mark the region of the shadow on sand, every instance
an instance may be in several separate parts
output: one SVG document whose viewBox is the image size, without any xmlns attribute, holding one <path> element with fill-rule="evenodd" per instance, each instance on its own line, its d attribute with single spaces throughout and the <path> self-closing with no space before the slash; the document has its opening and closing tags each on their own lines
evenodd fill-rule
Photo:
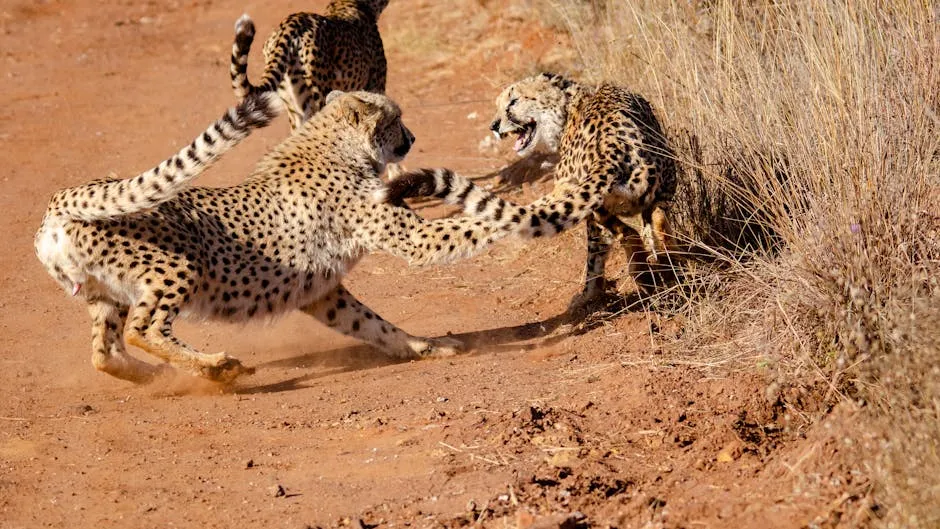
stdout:
<svg viewBox="0 0 940 529">
<path fill-rule="evenodd" d="M 571 337 L 586 333 L 602 325 L 612 317 L 644 309 L 643 300 L 636 293 L 625 295 L 611 292 L 585 306 L 569 310 L 541 321 L 477 331 L 447 335 L 464 343 L 468 354 L 479 352 L 496 353 L 544 348 L 557 344 Z M 309 387 L 307 382 L 344 373 L 378 368 L 412 361 L 388 357 L 373 347 L 363 344 L 307 353 L 263 363 L 255 366 L 258 371 L 273 369 L 310 368 L 312 372 L 273 383 L 253 386 L 239 386 L 230 388 L 231 392 L 241 394 L 277 393 L 297 390 Z"/>
</svg>

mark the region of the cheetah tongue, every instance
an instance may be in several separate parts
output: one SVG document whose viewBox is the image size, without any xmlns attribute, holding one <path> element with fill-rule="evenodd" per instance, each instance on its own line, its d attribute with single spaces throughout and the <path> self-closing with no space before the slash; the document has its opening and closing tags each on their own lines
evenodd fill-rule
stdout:
<svg viewBox="0 0 940 529">
<path fill-rule="evenodd" d="M 518 152 L 526 148 L 530 142 L 532 137 L 533 131 L 532 129 L 526 129 L 519 135 L 513 147 L 516 152 Z"/>
</svg>

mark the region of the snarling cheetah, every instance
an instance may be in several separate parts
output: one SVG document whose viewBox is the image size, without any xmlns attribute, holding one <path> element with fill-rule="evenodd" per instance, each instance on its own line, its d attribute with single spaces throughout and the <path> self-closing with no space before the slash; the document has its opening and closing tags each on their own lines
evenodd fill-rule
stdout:
<svg viewBox="0 0 940 529">
<path fill-rule="evenodd" d="M 274 117 L 272 93 L 251 94 L 180 152 L 148 171 L 130 179 L 95 182 L 61 191 L 53 196 L 35 240 L 38 257 L 67 292 L 85 297 L 93 320 L 93 365 L 111 375 L 136 382 L 150 381 L 161 369 L 127 355 L 124 343 L 125 321 L 128 342 L 185 371 L 224 383 L 249 370 L 227 354 L 201 354 L 172 335 L 172 325 L 177 316 L 243 321 L 264 318 L 299 309 L 337 331 L 373 344 L 393 357 L 408 358 L 454 354 L 461 346 L 455 340 L 414 337 L 386 322 L 342 287 L 341 280 L 366 252 L 382 250 L 414 263 L 443 262 L 472 254 L 506 234 L 472 218 L 426 221 L 407 209 L 373 202 L 370 197 L 383 185 L 378 176 L 386 163 L 402 160 L 415 139 L 402 123 L 398 106 L 384 95 L 365 92 L 344 94 L 333 91 L 323 109 L 263 158 L 245 182 L 226 188 L 188 187 L 188 183 L 217 157 Z"/>
<path fill-rule="evenodd" d="M 377 22 L 380 15 L 387 5 L 389 0 L 334 0 L 327 6 L 325 15 L 301 12 L 289 15 L 270 36 L 264 45 L 265 69 L 260 85 L 252 86 L 247 75 L 248 56 L 255 32 L 254 22 L 245 14 L 236 23 L 231 62 L 231 80 L 236 97 L 239 101 L 250 93 L 277 91 L 288 111 L 291 129 L 296 130 L 307 119 L 324 105 L 327 94 L 333 90 L 349 91 L 360 90 L 384 93 L 385 89 L 387 64 Z"/>
<path fill-rule="evenodd" d="M 547 235 L 565 229 L 573 219 L 587 218 L 588 253 L 583 291 L 572 303 L 577 306 L 593 299 L 606 290 L 604 271 L 614 235 L 620 239 L 630 261 L 630 269 L 642 292 L 649 293 L 655 286 L 656 276 L 646 264 L 655 264 L 671 245 L 670 228 L 662 206 L 672 198 L 676 183 L 675 159 L 649 103 L 638 95 L 608 84 L 591 87 L 554 74 L 541 74 L 510 85 L 496 99 L 498 110 L 490 129 L 500 138 L 513 133 L 517 138 L 513 149 L 522 157 L 537 151 L 559 154 L 553 192 L 526 207 L 506 202 L 448 170 L 427 170 L 404 173 L 388 185 L 377 198 L 395 201 L 411 196 L 432 195 L 463 206 L 467 213 L 495 222 L 500 227 L 533 213 L 543 221 L 538 225 L 519 225 L 516 232 L 524 236 Z M 618 218 L 641 215 L 642 235 Z"/>
</svg>

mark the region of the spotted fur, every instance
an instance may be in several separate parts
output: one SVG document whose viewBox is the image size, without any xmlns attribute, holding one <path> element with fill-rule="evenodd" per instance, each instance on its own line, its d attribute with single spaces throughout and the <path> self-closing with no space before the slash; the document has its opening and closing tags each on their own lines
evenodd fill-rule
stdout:
<svg viewBox="0 0 940 529">
<path fill-rule="evenodd" d="M 289 15 L 270 36 L 264 46 L 265 70 L 260 83 L 256 86 L 251 84 L 247 76 L 248 56 L 255 32 L 254 22 L 245 14 L 236 22 L 231 64 L 231 76 L 234 93 L 239 101 L 250 93 L 277 91 L 289 113 L 291 129 L 296 131 L 307 118 L 324 106 L 326 95 L 333 90 L 349 91 L 360 90 L 384 93 L 387 68 L 383 45 L 376 22 L 389 0 L 332 0 L 323 15 L 303 12 Z"/>
<path fill-rule="evenodd" d="M 463 207 L 465 212 L 523 237 L 551 236 L 587 218 L 588 255 L 584 289 L 577 301 L 582 303 L 605 291 L 604 267 L 611 248 L 612 236 L 619 237 L 630 259 L 631 269 L 641 289 L 647 292 L 653 288 L 655 279 L 643 265 L 655 263 L 670 244 L 669 226 L 663 207 L 674 195 L 676 173 L 674 155 L 648 102 L 640 96 L 613 85 L 590 87 L 554 74 L 542 74 L 518 82 L 505 89 L 497 99 L 498 111 L 490 129 L 500 137 L 515 133 L 518 137 L 515 148 L 523 157 L 539 150 L 559 153 L 555 185 L 551 193 L 527 206 L 520 206 L 504 200 L 446 169 L 413 171 L 402 174 L 377 193 L 375 199 L 382 201 L 399 201 L 406 197 L 435 196 Z M 642 235 L 617 217 L 640 216 L 643 226 Z"/>
<path fill-rule="evenodd" d="M 382 319 L 342 287 L 341 280 L 367 252 L 385 251 L 413 263 L 442 262 L 470 255 L 506 234 L 471 218 L 426 221 L 407 209 L 369 200 L 382 183 L 378 176 L 387 163 L 402 160 L 415 139 L 402 123 L 398 106 L 385 96 L 366 92 L 346 94 L 332 92 L 324 108 L 262 159 L 252 174 L 237 185 L 221 188 L 185 186 L 206 164 L 272 115 L 264 104 L 271 94 L 251 94 L 184 151 L 143 175 L 126 180 L 94 183 L 56 193 L 36 237 L 37 256 L 65 289 L 86 299 L 93 321 L 93 365 L 116 377 L 139 382 L 150 380 L 160 369 L 126 354 L 125 325 L 128 342 L 185 371 L 217 381 L 229 381 L 249 370 L 227 354 L 202 354 L 173 336 L 172 325 L 177 316 L 242 321 L 272 317 L 298 308 L 334 329 L 372 344 L 391 355 L 404 358 L 454 354 L 461 344 L 449 339 L 430 339 L 412 336 Z M 152 191 L 152 183 L 160 183 L 161 192 Z"/>
</svg>

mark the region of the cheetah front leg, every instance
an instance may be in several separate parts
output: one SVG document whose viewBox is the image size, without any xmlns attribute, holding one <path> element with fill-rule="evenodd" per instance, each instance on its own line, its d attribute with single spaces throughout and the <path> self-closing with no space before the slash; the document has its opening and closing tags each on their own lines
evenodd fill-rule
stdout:
<svg viewBox="0 0 940 529">
<path fill-rule="evenodd" d="M 374 345 L 393 357 L 407 359 L 415 358 L 452 356 L 463 350 L 462 342 L 449 338 L 423 338 L 410 335 L 382 318 L 359 301 L 340 284 L 335 289 L 323 298 L 301 309 L 306 313 L 339 332 Z"/>
<path fill-rule="evenodd" d="M 240 361 L 223 353 L 209 355 L 200 353 L 172 335 L 172 322 L 179 313 L 179 297 L 168 298 L 156 292 L 147 292 L 131 311 L 128 343 L 162 359 L 177 368 L 198 376 L 220 383 L 229 383 L 240 375 L 253 373 L 254 369 L 243 366 Z"/>
<path fill-rule="evenodd" d="M 149 382 L 162 372 L 163 368 L 146 363 L 127 354 L 124 342 L 124 329 L 128 313 L 127 307 L 120 307 L 109 300 L 93 299 L 89 301 L 89 311 L 93 321 L 92 334 L 92 363 L 97 370 L 107 373 L 118 378 L 140 384 Z"/>
</svg>

